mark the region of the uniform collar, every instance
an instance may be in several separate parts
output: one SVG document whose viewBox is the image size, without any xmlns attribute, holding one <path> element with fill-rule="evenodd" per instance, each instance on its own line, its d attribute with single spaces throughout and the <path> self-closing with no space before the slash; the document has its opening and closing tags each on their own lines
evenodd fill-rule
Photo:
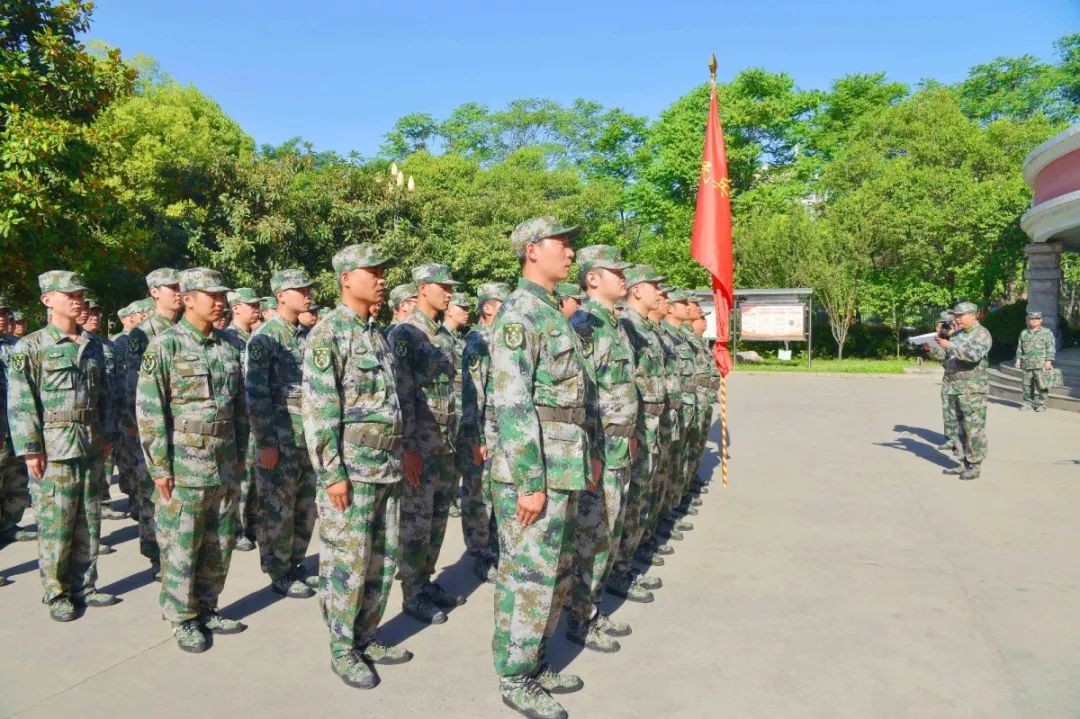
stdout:
<svg viewBox="0 0 1080 719">
<path fill-rule="evenodd" d="M 613 327 L 617 325 L 617 320 L 612 311 L 601 303 L 589 297 L 583 304 L 583 308 L 588 310 L 592 314 L 600 318 Z"/>
<path fill-rule="evenodd" d="M 430 335 L 434 336 L 438 331 L 439 327 L 434 320 L 421 311 L 415 306 L 409 316 L 413 319 L 414 324 L 418 324 L 427 330 Z"/>
<path fill-rule="evenodd" d="M 60 330 L 56 325 L 50 323 L 45 326 L 45 331 L 51 340 L 53 344 L 60 344 L 66 342 L 73 342 L 77 344 L 84 344 L 89 341 L 90 335 L 78 325 L 76 325 L 77 337 L 75 340 Z"/>
<path fill-rule="evenodd" d="M 556 296 L 545 288 L 534 282 L 521 277 L 518 282 L 517 289 L 526 291 L 540 299 L 555 309 L 559 310 L 559 304 Z"/>
<path fill-rule="evenodd" d="M 211 344 L 216 342 L 217 338 L 212 327 L 209 335 L 205 335 L 200 331 L 184 317 L 176 325 L 177 327 L 191 335 L 199 345 Z"/>
</svg>

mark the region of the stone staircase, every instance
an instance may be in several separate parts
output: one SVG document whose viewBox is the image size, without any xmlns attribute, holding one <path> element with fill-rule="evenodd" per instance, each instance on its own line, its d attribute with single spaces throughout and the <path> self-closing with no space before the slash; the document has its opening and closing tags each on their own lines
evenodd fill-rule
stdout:
<svg viewBox="0 0 1080 719">
<path fill-rule="evenodd" d="M 1080 349 L 1073 348 L 1059 351 L 1055 366 L 1062 370 L 1066 386 L 1053 388 L 1047 402 L 1049 408 L 1076 412 L 1080 412 Z M 1021 383 L 1022 371 L 1015 369 L 1013 362 L 1003 362 L 989 369 L 990 381 L 990 396 L 1000 399 L 1020 403 L 1023 397 Z"/>
</svg>

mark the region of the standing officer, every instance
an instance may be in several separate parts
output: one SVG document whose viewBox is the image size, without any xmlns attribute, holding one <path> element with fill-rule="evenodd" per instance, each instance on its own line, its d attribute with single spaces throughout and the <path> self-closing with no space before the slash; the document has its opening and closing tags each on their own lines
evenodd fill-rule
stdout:
<svg viewBox="0 0 1080 719">
<path fill-rule="evenodd" d="M 955 416 L 952 411 L 946 384 L 943 379 L 940 392 L 941 406 L 943 421 L 943 429 L 946 439 L 944 443 L 935 447 L 940 451 L 951 451 L 958 459 L 962 452 L 958 436 L 959 432 Z M 952 333 L 953 315 L 951 311 L 942 311 L 935 326 L 935 332 L 940 334 L 945 328 L 945 334 Z M 944 362 L 945 356 L 944 350 L 939 347 L 932 347 L 926 344 L 924 348 L 930 351 L 930 356 L 939 361 Z"/>
<path fill-rule="evenodd" d="M 8 420 L 15 454 L 24 458 L 29 473 L 39 534 L 39 569 L 44 589 L 43 600 L 55 621 L 66 622 L 76 619 L 75 606 L 109 606 L 118 602 L 115 596 L 95 590 L 104 459 L 117 433 L 101 341 L 78 326 L 85 288 L 78 274 L 53 270 L 38 277 L 42 303 L 51 310 L 49 325 L 21 339 L 10 356 L 9 372 Z"/>
<path fill-rule="evenodd" d="M 575 535 L 577 552 L 574 570 L 567 638 L 572 642 L 600 652 L 618 652 L 621 646 L 613 637 L 631 634 L 630 625 L 611 619 L 599 611 L 598 603 L 623 532 L 624 497 L 629 487 L 632 456 L 637 450 L 636 430 L 639 408 L 638 398 L 633 379 L 633 352 L 626 333 L 620 326 L 614 314 L 614 303 L 626 296 L 626 282 L 623 272 L 629 265 L 621 261 L 617 248 L 605 245 L 592 245 L 578 251 L 579 283 L 588 297 L 570 321 L 580 338 L 585 359 L 595 379 L 600 420 L 603 428 L 604 470 L 600 487 L 580 493 Z"/>
<path fill-rule="evenodd" d="M 407 283 L 393 288 L 389 294 L 392 317 L 389 327 L 391 329 L 401 322 L 411 314 L 416 304 L 418 289 L 415 283 Z"/>
<path fill-rule="evenodd" d="M 454 405 L 457 410 L 457 422 L 452 429 L 452 443 L 455 450 L 455 475 L 453 482 L 452 502 L 448 515 L 456 518 L 461 517 L 460 498 L 460 481 L 466 463 L 472 464 L 470 454 L 457 451 L 460 447 L 460 416 L 462 384 L 462 358 L 465 346 L 465 336 L 462 331 L 468 328 L 470 311 L 473 305 L 471 298 L 463 292 L 454 292 L 444 315 L 440 333 L 445 333 L 449 342 L 453 348 L 457 378 L 454 384 Z"/>
<path fill-rule="evenodd" d="M 27 334 L 27 323 L 23 313 L 19 311 L 15 311 L 12 315 L 12 319 L 14 326 L 12 333 L 16 338 L 21 338 Z"/>
<path fill-rule="evenodd" d="M 450 594 L 431 580 L 444 537 L 449 509 L 455 489 L 454 482 L 453 428 L 457 425 L 453 386 L 456 378 L 457 362 L 451 339 L 436 321 L 438 313 L 447 310 L 453 287 L 457 285 L 444 265 L 426 264 L 413 269 L 412 276 L 418 287 L 417 301 L 412 313 L 390 332 L 389 341 L 395 356 L 396 383 L 401 406 L 404 473 L 407 483 L 402 500 L 401 521 L 401 564 L 399 572 L 404 598 L 403 611 L 425 623 L 444 623 L 448 617 L 440 610 L 464 604 L 464 597 Z"/>
<path fill-rule="evenodd" d="M 246 376 L 247 360 L 247 343 L 261 319 L 260 308 L 261 299 L 251 287 L 240 287 L 227 294 L 227 300 L 232 312 L 231 324 L 223 331 L 224 338 L 241 354 L 241 370 Z M 242 551 L 251 551 L 255 548 L 258 514 L 258 499 L 256 486 L 255 451 L 248 452 L 241 478 L 238 499 L 235 550 Z M 252 448 L 256 445 L 253 435 L 249 434 L 248 447 Z"/>
<path fill-rule="evenodd" d="M 38 538 L 37 532 L 17 526 L 30 502 L 26 464 L 14 453 L 10 430 L 7 424 L 7 374 L 10 363 L 10 357 L 18 340 L 13 334 L 9 334 L 13 327 L 12 307 L 5 298 L 0 295 L 0 415 L 4 416 L 0 424 L 0 545 L 16 541 L 32 541 Z"/>
<path fill-rule="evenodd" d="M 572 282 L 559 282 L 556 286 L 555 292 L 559 299 L 560 309 L 565 317 L 569 320 L 577 312 L 585 298 L 585 293 L 578 285 Z"/>
<path fill-rule="evenodd" d="M 302 374 L 305 343 L 297 317 L 310 306 L 312 280 L 302 268 L 276 272 L 270 282 L 278 303 L 278 312 L 253 334 L 248 344 L 246 386 L 248 409 L 258 455 L 256 467 L 259 512 L 258 541 L 262 570 L 271 577 L 271 588 L 275 593 L 295 598 L 312 597 L 318 584 L 318 577 L 309 577 L 302 566 L 315 524 L 315 476 L 306 449 L 301 412 Z"/>
<path fill-rule="evenodd" d="M 568 276 L 574 253 L 569 243 L 579 229 L 562 225 L 553 217 L 536 217 L 519 224 L 511 235 L 511 243 L 522 265 L 522 278 L 499 312 L 492 332 L 489 406 L 497 422 L 497 438 L 491 457 L 492 498 L 499 535 L 500 553 L 495 596 L 495 627 L 492 646 L 503 702 L 526 716 L 542 719 L 564 719 L 568 714 L 549 694 L 576 691 L 583 686 L 579 677 L 559 673 L 543 662 L 546 641 L 555 630 L 567 594 L 574 550 L 573 531 L 579 493 L 588 486 L 595 491 L 601 478 L 603 449 L 596 404 L 587 402 L 586 367 L 571 326 L 560 310 L 554 285 Z"/>
<path fill-rule="evenodd" d="M 949 398 L 949 406 L 957 423 L 962 465 L 944 470 L 945 474 L 959 475 L 961 480 L 971 480 L 980 477 L 980 466 L 986 455 L 987 445 L 985 431 L 987 399 L 989 389 L 988 356 L 992 343 L 991 333 L 977 320 L 978 307 L 971 302 L 959 302 L 953 310 L 956 329 L 949 339 L 937 337 L 936 342 L 945 353 L 945 369 L 944 380 Z"/>
<path fill-rule="evenodd" d="M 149 273 L 145 279 L 150 295 L 146 308 L 148 316 L 135 328 L 129 332 L 126 356 L 126 372 L 124 409 L 121 415 L 122 429 L 133 438 L 138 438 L 138 429 L 136 417 L 136 396 L 143 354 L 152 339 L 174 325 L 182 309 L 179 272 L 171 268 L 159 268 Z M 150 561 L 155 580 L 160 578 L 160 554 L 156 538 L 154 494 L 154 486 L 145 464 L 141 448 L 136 454 L 136 475 L 134 484 L 139 500 L 138 520 L 139 524 L 140 553 Z"/>
<path fill-rule="evenodd" d="M 373 688 L 379 680 L 370 663 L 395 664 L 410 661 L 412 653 L 374 639 L 386 606 L 397 563 L 401 485 L 401 414 L 389 347 L 377 326 L 371 320 L 371 308 L 381 302 L 384 295 L 383 268 L 387 262 L 368 244 L 349 245 L 334 256 L 333 265 L 340 287 L 340 303 L 312 329 L 304 359 L 303 382 L 303 422 L 307 448 L 316 474 L 320 540 L 320 606 L 330 633 L 331 668 L 348 686 Z"/>
<path fill-rule="evenodd" d="M 85 331 L 97 338 L 101 343 L 105 359 L 105 368 L 109 390 L 109 400 L 113 405 L 114 422 L 121 409 L 122 401 L 115 389 L 121 382 L 126 380 L 126 361 L 125 356 L 126 348 L 117 348 L 113 341 L 100 334 L 103 310 L 96 298 L 84 295 L 83 312 L 80 316 L 80 323 Z M 114 457 L 121 442 L 113 442 L 111 446 L 112 450 L 105 458 L 105 468 L 102 473 L 101 506 L 101 519 L 118 520 L 127 518 L 127 514 L 113 508 L 107 503 L 110 499 L 110 482 Z M 99 554 L 111 554 L 117 550 L 99 541 Z"/>
<path fill-rule="evenodd" d="M 1042 326 L 1042 312 L 1032 311 L 1027 313 L 1027 328 L 1021 332 L 1017 344 L 1015 367 L 1024 371 L 1022 381 L 1024 403 L 1020 410 L 1034 409 L 1038 413 L 1046 410 L 1046 401 L 1049 394 L 1050 384 L 1045 377 L 1052 371 L 1056 350 L 1056 345 L 1053 333 Z"/>
<path fill-rule="evenodd" d="M 231 635 L 247 629 L 245 624 L 220 616 L 217 606 L 231 560 L 239 476 L 243 468 L 249 429 L 243 390 L 240 353 L 212 325 L 225 309 L 227 289 L 219 272 L 201 267 L 182 271 L 178 280 L 185 314 L 177 324 L 152 339 L 142 357 L 137 393 L 137 419 L 145 463 L 157 492 L 157 537 L 161 550 L 161 581 L 160 602 L 163 618 L 171 622 L 179 649 L 199 654 L 208 648 L 204 631 Z"/>
<path fill-rule="evenodd" d="M 489 403 L 488 388 L 490 372 L 490 346 L 491 328 L 501 305 L 510 294 L 510 288 L 504 283 L 485 283 L 478 288 L 477 300 L 479 321 L 467 335 L 461 363 L 461 427 L 458 450 L 461 465 L 463 489 L 462 506 L 463 533 L 467 550 L 473 557 L 473 572 L 481 581 L 494 582 L 498 551 L 497 536 L 494 527 L 490 493 L 483 489 L 484 468 L 489 455 L 489 448 L 495 441 L 494 416 L 486 411 Z"/>
</svg>

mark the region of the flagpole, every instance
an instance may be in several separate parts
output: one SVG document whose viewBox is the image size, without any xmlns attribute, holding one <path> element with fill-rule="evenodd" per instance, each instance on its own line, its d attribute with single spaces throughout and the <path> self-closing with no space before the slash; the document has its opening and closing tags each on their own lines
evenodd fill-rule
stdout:
<svg viewBox="0 0 1080 719">
<path fill-rule="evenodd" d="M 722 487 L 728 487 L 728 436 L 726 375 L 721 372 L 720 397 L 721 435 L 720 439 L 721 469 Z M 711 86 L 715 90 L 718 64 L 714 53 L 712 53 L 709 61 L 710 80 Z M 714 290 L 714 300 L 716 295 Z"/>
</svg>

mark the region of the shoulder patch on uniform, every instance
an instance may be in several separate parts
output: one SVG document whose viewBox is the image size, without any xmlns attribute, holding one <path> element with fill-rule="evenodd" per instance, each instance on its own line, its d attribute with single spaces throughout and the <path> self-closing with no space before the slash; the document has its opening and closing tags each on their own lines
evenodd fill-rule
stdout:
<svg viewBox="0 0 1080 719">
<path fill-rule="evenodd" d="M 316 368 L 321 371 L 325 371 L 330 367 L 331 361 L 331 355 L 329 347 L 317 347 L 312 350 L 313 356 L 313 363 Z M 251 348 L 253 351 L 254 347 Z"/>
<path fill-rule="evenodd" d="M 264 349 L 261 343 L 257 342 L 248 344 L 248 355 L 251 360 L 257 361 L 261 360 L 264 354 Z"/>
<path fill-rule="evenodd" d="M 11 367 L 13 371 L 21 372 L 25 369 L 26 354 L 13 354 L 11 357 Z"/>
<path fill-rule="evenodd" d="M 581 338 L 582 346 L 583 353 L 587 356 L 591 356 L 593 352 L 594 348 L 594 340 L 591 334 L 588 335 Z"/>
<path fill-rule="evenodd" d="M 408 342 L 404 339 L 396 339 L 394 349 L 395 355 L 402 358 L 406 357 L 408 354 Z"/>
<path fill-rule="evenodd" d="M 152 352 L 148 352 L 143 355 L 141 366 L 141 370 L 145 373 L 153 372 L 156 367 L 156 354 Z"/>
<path fill-rule="evenodd" d="M 470 359 L 469 364 L 469 368 L 474 371 L 479 369 L 481 367 L 482 361 L 481 357 L 478 355 L 473 355 Z"/>
<path fill-rule="evenodd" d="M 522 324 L 516 323 L 511 323 L 506 326 L 504 333 L 506 346 L 510 349 L 518 349 L 524 344 L 524 329 Z"/>
</svg>

